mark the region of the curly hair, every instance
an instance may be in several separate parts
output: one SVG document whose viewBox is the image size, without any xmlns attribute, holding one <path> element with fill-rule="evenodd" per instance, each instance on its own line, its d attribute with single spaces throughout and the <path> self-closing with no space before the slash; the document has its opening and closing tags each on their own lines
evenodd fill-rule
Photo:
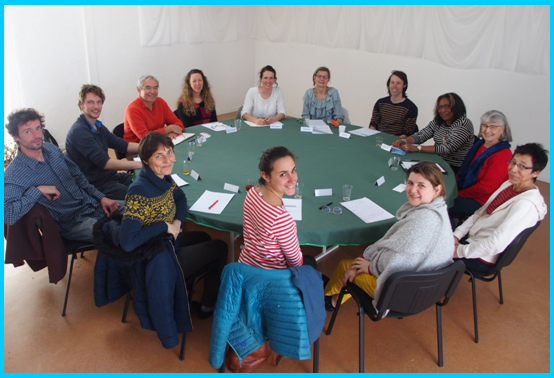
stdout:
<svg viewBox="0 0 554 378">
<path fill-rule="evenodd" d="M 45 126 L 44 121 L 44 115 L 41 114 L 36 110 L 32 108 L 25 108 L 21 109 L 17 109 L 13 111 L 9 114 L 7 118 L 8 122 L 5 126 L 8 132 L 12 136 L 19 137 L 19 126 L 25 124 L 30 121 L 39 120 L 42 128 L 46 127 Z"/>
<path fill-rule="evenodd" d="M 83 104 L 87 93 L 92 93 L 96 95 L 101 98 L 103 104 L 105 100 L 105 96 L 102 89 L 99 87 L 95 85 L 89 84 L 84 84 L 81 88 L 79 93 L 78 96 L 78 105 L 79 105 Z"/>
<path fill-rule="evenodd" d="M 213 97 L 211 93 L 211 89 L 207 78 L 200 69 L 191 69 L 188 73 L 183 80 L 181 93 L 176 103 L 177 108 L 181 102 L 185 109 L 185 113 L 189 116 L 193 116 L 196 112 L 195 104 L 193 100 L 193 90 L 190 84 L 191 76 L 194 74 L 200 74 L 202 78 L 203 82 L 203 87 L 201 91 L 201 96 L 204 103 L 204 107 L 207 113 L 211 113 L 215 108 L 215 102 Z"/>
</svg>

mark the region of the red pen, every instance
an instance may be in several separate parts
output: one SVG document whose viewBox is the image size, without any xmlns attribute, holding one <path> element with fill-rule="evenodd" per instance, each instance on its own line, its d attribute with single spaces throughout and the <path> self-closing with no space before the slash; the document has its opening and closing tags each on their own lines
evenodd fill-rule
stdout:
<svg viewBox="0 0 554 378">
<path fill-rule="evenodd" d="M 210 205 L 208 209 L 210 209 L 216 205 L 218 201 L 217 199 L 211 206 Z"/>
</svg>

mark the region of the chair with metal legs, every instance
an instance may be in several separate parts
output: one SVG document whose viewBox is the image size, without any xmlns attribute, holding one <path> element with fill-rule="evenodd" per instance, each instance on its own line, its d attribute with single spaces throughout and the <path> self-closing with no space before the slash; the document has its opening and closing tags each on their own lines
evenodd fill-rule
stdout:
<svg viewBox="0 0 554 378">
<path fill-rule="evenodd" d="M 194 275 L 185 280 L 188 294 L 189 307 L 192 302 L 194 291 L 194 287 L 198 281 L 202 279 L 215 268 L 216 262 L 208 265 L 202 269 Z M 132 297 L 131 290 L 127 294 L 123 311 L 121 322 L 126 324 L 126 319 L 128 311 L 129 304 Z M 186 343 L 187 337 L 187 332 L 183 332 L 181 347 L 179 355 L 179 358 L 182 362 L 185 358 Z"/>
<path fill-rule="evenodd" d="M 473 309 L 474 321 L 475 343 L 479 343 L 478 330 L 477 307 L 475 279 L 476 279 L 486 282 L 492 282 L 498 276 L 499 296 L 499 303 L 503 305 L 503 298 L 501 274 L 501 269 L 511 264 L 518 254 L 530 235 L 537 229 L 540 224 L 540 220 L 535 226 L 523 230 L 508 246 L 499 256 L 493 270 L 487 273 L 468 268 L 466 268 L 465 273 L 470 276 L 469 282 L 472 282 L 472 287 Z"/>
<path fill-rule="evenodd" d="M 339 295 L 338 300 L 327 330 L 326 335 L 330 335 L 344 295 L 349 293 L 358 305 L 359 314 L 359 372 L 364 373 L 364 313 L 373 321 L 376 322 L 384 318 L 401 318 L 417 314 L 436 304 L 438 357 L 438 366 L 443 367 L 442 326 L 441 307 L 446 305 L 453 294 L 465 270 L 465 266 L 462 261 L 458 261 L 445 268 L 436 271 L 420 272 L 398 272 L 391 275 L 385 283 L 375 308 L 372 303 L 373 299 L 364 291 L 354 283 L 348 282 L 342 289 Z"/>
</svg>

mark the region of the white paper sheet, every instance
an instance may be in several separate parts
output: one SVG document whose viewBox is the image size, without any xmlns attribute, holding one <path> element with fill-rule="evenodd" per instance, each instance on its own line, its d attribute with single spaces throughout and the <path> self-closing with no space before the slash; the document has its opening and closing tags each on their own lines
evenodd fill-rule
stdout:
<svg viewBox="0 0 554 378">
<path fill-rule="evenodd" d="M 286 210 L 291 214 L 292 218 L 296 221 L 301 221 L 302 219 L 302 201 L 301 199 L 297 199 L 283 198 L 282 200 L 284 205 L 285 205 Z"/>
<path fill-rule="evenodd" d="M 176 174 L 172 174 L 171 176 L 177 185 L 179 187 L 189 185 L 189 183 L 188 183 L 181 178 Z"/>
<path fill-rule="evenodd" d="M 202 126 L 214 131 L 225 131 L 229 126 L 226 125 L 220 122 L 214 122 L 210 123 L 202 124 Z"/>
<path fill-rule="evenodd" d="M 400 193 L 404 191 L 406 187 L 406 185 L 402 183 L 402 184 L 397 185 L 396 187 L 392 189 L 392 190 Z"/>
<path fill-rule="evenodd" d="M 319 119 L 306 119 L 306 125 L 309 126 L 313 127 L 318 126 L 328 126 L 323 120 Z"/>
<path fill-rule="evenodd" d="M 255 123 L 250 121 L 245 121 L 244 119 L 244 123 L 245 123 L 252 127 L 267 127 L 270 126 L 265 124 L 263 125 L 259 125 Z"/>
<path fill-rule="evenodd" d="M 369 128 L 362 127 L 357 129 L 348 131 L 349 133 L 360 136 L 365 137 L 373 135 L 380 133 L 380 131 L 371 129 Z"/>
<path fill-rule="evenodd" d="M 195 133 L 183 133 L 179 135 L 174 139 L 173 140 L 173 144 L 176 145 L 177 145 L 190 138 L 195 136 Z"/>
<path fill-rule="evenodd" d="M 328 134 L 332 135 L 334 133 L 330 130 L 332 129 L 327 125 L 323 124 L 325 125 L 320 125 L 312 126 L 313 129 L 312 134 Z"/>
<path fill-rule="evenodd" d="M 365 223 L 372 223 L 388 219 L 394 218 L 394 216 L 367 198 L 364 197 L 359 199 L 353 200 L 346 202 L 341 202 L 341 205 L 348 209 L 357 216 Z"/>
<path fill-rule="evenodd" d="M 189 210 L 190 211 L 195 211 L 214 214 L 221 214 L 222 212 L 234 196 L 235 194 L 215 192 L 205 190 L 201 197 L 197 200 Z"/>
</svg>

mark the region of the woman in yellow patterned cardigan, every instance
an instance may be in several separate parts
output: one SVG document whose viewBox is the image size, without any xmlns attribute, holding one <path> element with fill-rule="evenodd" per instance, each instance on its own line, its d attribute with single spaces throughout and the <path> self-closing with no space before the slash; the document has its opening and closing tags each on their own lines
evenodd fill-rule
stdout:
<svg viewBox="0 0 554 378">
<path fill-rule="evenodd" d="M 205 319 L 211 315 L 216 302 L 219 288 L 221 271 L 227 262 L 227 244 L 220 240 L 212 240 L 206 232 L 181 232 L 181 227 L 187 212 L 187 202 L 185 194 L 173 181 L 171 174 L 175 160 L 172 141 L 168 136 L 157 132 L 152 132 L 142 139 L 139 145 L 139 155 L 144 166 L 137 178 L 130 186 L 125 201 L 125 207 L 120 234 L 120 243 L 124 250 L 131 251 L 149 241 L 161 235 L 171 235 L 174 242 L 174 252 L 185 280 L 212 263 L 214 267 L 204 279 L 204 287 L 201 303 L 193 302 L 190 312 L 196 312 L 200 318 Z"/>
</svg>

